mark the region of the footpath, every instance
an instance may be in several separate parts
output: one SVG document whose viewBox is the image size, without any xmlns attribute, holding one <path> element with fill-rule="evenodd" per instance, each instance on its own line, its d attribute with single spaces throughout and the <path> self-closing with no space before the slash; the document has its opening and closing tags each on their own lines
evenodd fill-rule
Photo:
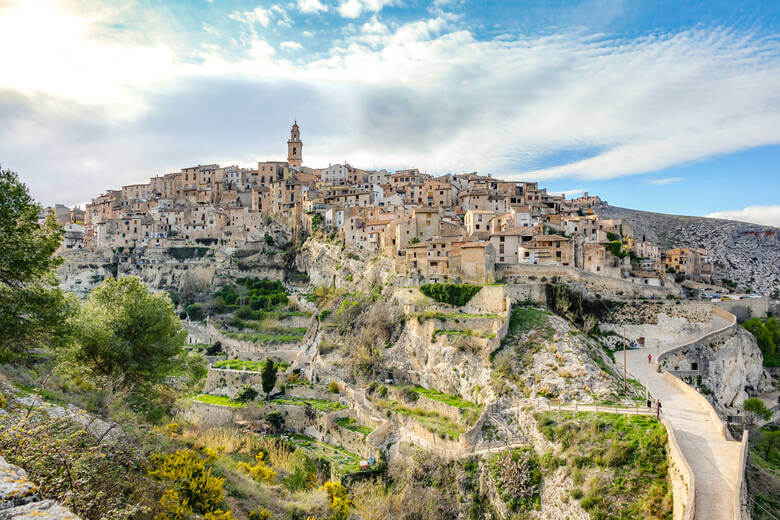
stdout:
<svg viewBox="0 0 780 520">
<path fill-rule="evenodd" d="M 735 516 L 734 508 L 739 491 L 738 487 L 743 469 L 740 459 L 741 442 L 727 440 L 724 436 L 723 424 L 710 414 L 693 398 L 682 390 L 666 376 L 658 372 L 655 363 L 649 363 L 647 359 L 648 354 L 656 355 L 654 349 L 639 349 L 627 351 L 627 370 L 649 390 L 652 396 L 661 401 L 662 416 L 672 427 L 681 451 L 695 477 L 695 518 L 714 520 L 733 520 Z"/>
</svg>

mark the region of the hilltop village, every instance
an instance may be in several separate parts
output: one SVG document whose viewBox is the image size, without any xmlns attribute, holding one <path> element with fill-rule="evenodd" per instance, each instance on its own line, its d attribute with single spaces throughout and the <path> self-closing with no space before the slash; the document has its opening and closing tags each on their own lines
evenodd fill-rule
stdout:
<svg viewBox="0 0 780 520">
<path fill-rule="evenodd" d="M 624 220 L 600 218 L 597 209 L 605 204 L 599 197 L 587 194 L 571 199 L 549 193 L 535 182 L 511 182 L 475 173 L 453 174 L 434 177 L 416 169 L 368 171 L 343 163 L 321 168 L 303 167 L 303 142 L 297 121 L 291 128 L 287 161 L 260 161 L 255 169 L 213 164 L 195 166 L 151 178 L 148 183 L 128 185 L 96 197 L 82 210 L 59 205 L 50 209 L 65 226 L 63 249 L 114 250 L 130 263 L 155 262 L 149 251 L 190 246 L 239 246 L 265 240 L 264 225 L 273 220 L 291 229 L 319 232 L 353 250 L 381 254 L 392 260 L 395 271 L 417 281 L 454 281 L 483 283 L 511 277 L 513 266 L 534 264 L 570 268 L 650 286 L 666 286 L 686 279 L 712 282 L 713 265 L 705 249 L 677 248 L 667 251 L 635 234 L 631 225 Z"/>
</svg>

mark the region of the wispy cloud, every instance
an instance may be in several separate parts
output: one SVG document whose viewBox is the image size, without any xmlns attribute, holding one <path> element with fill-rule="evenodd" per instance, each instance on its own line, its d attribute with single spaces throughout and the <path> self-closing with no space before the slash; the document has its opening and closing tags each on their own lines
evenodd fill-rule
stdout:
<svg viewBox="0 0 780 520">
<path fill-rule="evenodd" d="M 659 185 L 665 185 L 679 182 L 684 179 L 681 177 L 669 177 L 667 178 L 662 178 L 650 180 L 648 184 Z"/>
<path fill-rule="evenodd" d="M 79 128 L 85 119 L 95 126 L 127 122 L 143 141 L 152 123 L 182 107 L 182 95 L 163 98 L 163 94 L 195 92 L 209 99 L 189 99 L 188 111 L 206 121 L 212 107 L 237 114 L 249 111 L 226 93 L 197 88 L 218 79 L 233 78 L 252 83 L 260 100 L 256 106 L 278 104 L 281 83 L 289 91 L 305 89 L 308 98 L 324 100 L 322 106 L 308 105 L 305 113 L 293 100 L 279 107 L 304 124 L 309 165 L 348 160 L 362 166 L 414 166 L 432 172 L 480 170 L 513 179 L 604 179 L 649 172 L 734 151 L 780 143 L 780 53 L 775 36 L 741 32 L 730 28 L 700 28 L 634 38 L 610 38 L 578 31 L 551 32 L 543 36 L 503 35 L 491 39 L 475 34 L 463 20 L 442 11 L 408 23 L 391 22 L 376 14 L 391 3 L 384 0 L 346 0 L 337 4 L 340 16 L 363 18 L 354 22 L 354 31 L 340 30 L 340 39 L 325 51 L 301 53 L 298 62 L 288 58 L 296 45 L 276 25 L 289 23 L 285 8 L 323 12 L 313 0 L 233 12 L 229 18 L 245 25 L 235 32 L 235 45 L 200 47 L 194 59 L 190 47 L 179 41 L 144 34 L 135 39 L 98 38 L 96 27 L 114 22 L 106 15 L 87 15 L 37 0 L 0 6 L 0 32 L 15 48 L 0 47 L 0 102 L 14 100 L 0 129 L 0 156 L 17 155 L 42 149 L 72 150 L 80 140 L 67 123 Z M 76 160 L 66 172 L 67 157 L 51 155 L 48 165 L 41 163 L 41 184 L 55 196 L 66 174 L 81 171 Z M 548 168 L 532 170 L 538 159 L 571 149 L 593 149 L 595 154 Z M 136 147 L 138 141 L 127 137 L 101 149 L 82 151 L 103 166 L 110 164 L 119 147 Z M 144 140 L 143 149 L 156 142 L 194 150 L 179 128 L 168 128 L 164 139 Z M 157 168 L 151 154 L 122 175 L 146 175 Z M 227 135 L 213 143 L 231 152 L 235 137 Z M 234 160 L 265 151 L 255 143 Z M 307 51 L 327 31 L 318 29 L 317 39 L 307 39 Z M 648 181 L 655 184 L 671 184 L 671 177 Z M 332 125 L 332 111 L 338 114 L 339 125 Z"/>
<path fill-rule="evenodd" d="M 285 41 L 280 44 L 282 48 L 290 50 L 297 50 L 302 48 L 302 46 L 299 42 L 293 41 Z"/>
<path fill-rule="evenodd" d="M 297 6 L 300 11 L 304 13 L 315 13 L 327 11 L 328 7 L 319 0 L 297 0 Z"/>
<path fill-rule="evenodd" d="M 780 227 L 780 205 L 776 205 L 762 206 L 756 205 L 754 206 L 749 206 L 739 210 L 727 210 L 715 212 L 705 215 L 707 217 L 748 222 L 777 227 Z"/>
</svg>

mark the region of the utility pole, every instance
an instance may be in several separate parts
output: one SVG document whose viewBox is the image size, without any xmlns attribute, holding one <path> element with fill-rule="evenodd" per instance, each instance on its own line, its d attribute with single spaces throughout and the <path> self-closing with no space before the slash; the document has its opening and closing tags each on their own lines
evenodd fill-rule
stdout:
<svg viewBox="0 0 780 520">
<path fill-rule="evenodd" d="M 623 325 L 623 335 L 624 357 L 624 395 L 627 395 L 627 359 L 626 348 L 625 325 L 625 319 Z"/>
</svg>

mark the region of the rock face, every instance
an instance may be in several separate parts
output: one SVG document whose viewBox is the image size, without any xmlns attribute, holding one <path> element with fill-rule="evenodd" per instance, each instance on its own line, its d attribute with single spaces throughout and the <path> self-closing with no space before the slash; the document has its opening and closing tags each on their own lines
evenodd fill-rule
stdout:
<svg viewBox="0 0 780 520">
<path fill-rule="evenodd" d="M 645 238 L 660 245 L 666 249 L 678 246 L 703 247 L 709 251 L 715 263 L 716 273 L 715 277 L 726 277 L 736 282 L 739 286 L 749 288 L 758 293 L 769 295 L 780 290 L 780 230 L 774 227 L 727 220 L 671 215 L 634 210 L 610 206 L 604 206 L 597 209 L 598 214 L 606 218 L 624 218 L 634 226 L 634 236 L 638 239 Z"/>
<path fill-rule="evenodd" d="M 758 393 L 763 373 L 763 358 L 754 336 L 742 328 L 737 326 L 733 334 L 722 340 L 711 343 L 699 343 L 683 351 L 672 354 L 664 360 L 664 367 L 672 371 L 694 387 L 698 386 L 708 398 L 721 412 L 726 409 L 739 407 L 747 398 Z"/>
<path fill-rule="evenodd" d="M 753 335 L 740 327 L 736 329 L 735 334 L 722 343 L 714 345 L 708 356 L 704 356 L 705 361 L 702 371 L 702 380 L 713 392 L 712 396 L 717 403 L 725 407 L 738 407 L 749 397 L 756 394 L 762 377 L 763 370 L 762 366 L 763 360 L 760 350 Z"/>
<path fill-rule="evenodd" d="M 0 520 L 78 520 L 77 516 L 53 500 L 42 500 L 38 492 L 37 486 L 28 480 L 26 472 L 22 469 L 6 462 L 4 458 L 0 457 Z"/>
<path fill-rule="evenodd" d="M 307 273 L 313 286 L 333 286 L 342 289 L 369 291 L 374 284 L 387 285 L 388 281 L 395 277 L 392 261 L 379 253 L 344 251 L 340 246 L 316 240 L 309 239 L 303 246 L 296 258 L 296 267 L 299 271 Z"/>
</svg>

